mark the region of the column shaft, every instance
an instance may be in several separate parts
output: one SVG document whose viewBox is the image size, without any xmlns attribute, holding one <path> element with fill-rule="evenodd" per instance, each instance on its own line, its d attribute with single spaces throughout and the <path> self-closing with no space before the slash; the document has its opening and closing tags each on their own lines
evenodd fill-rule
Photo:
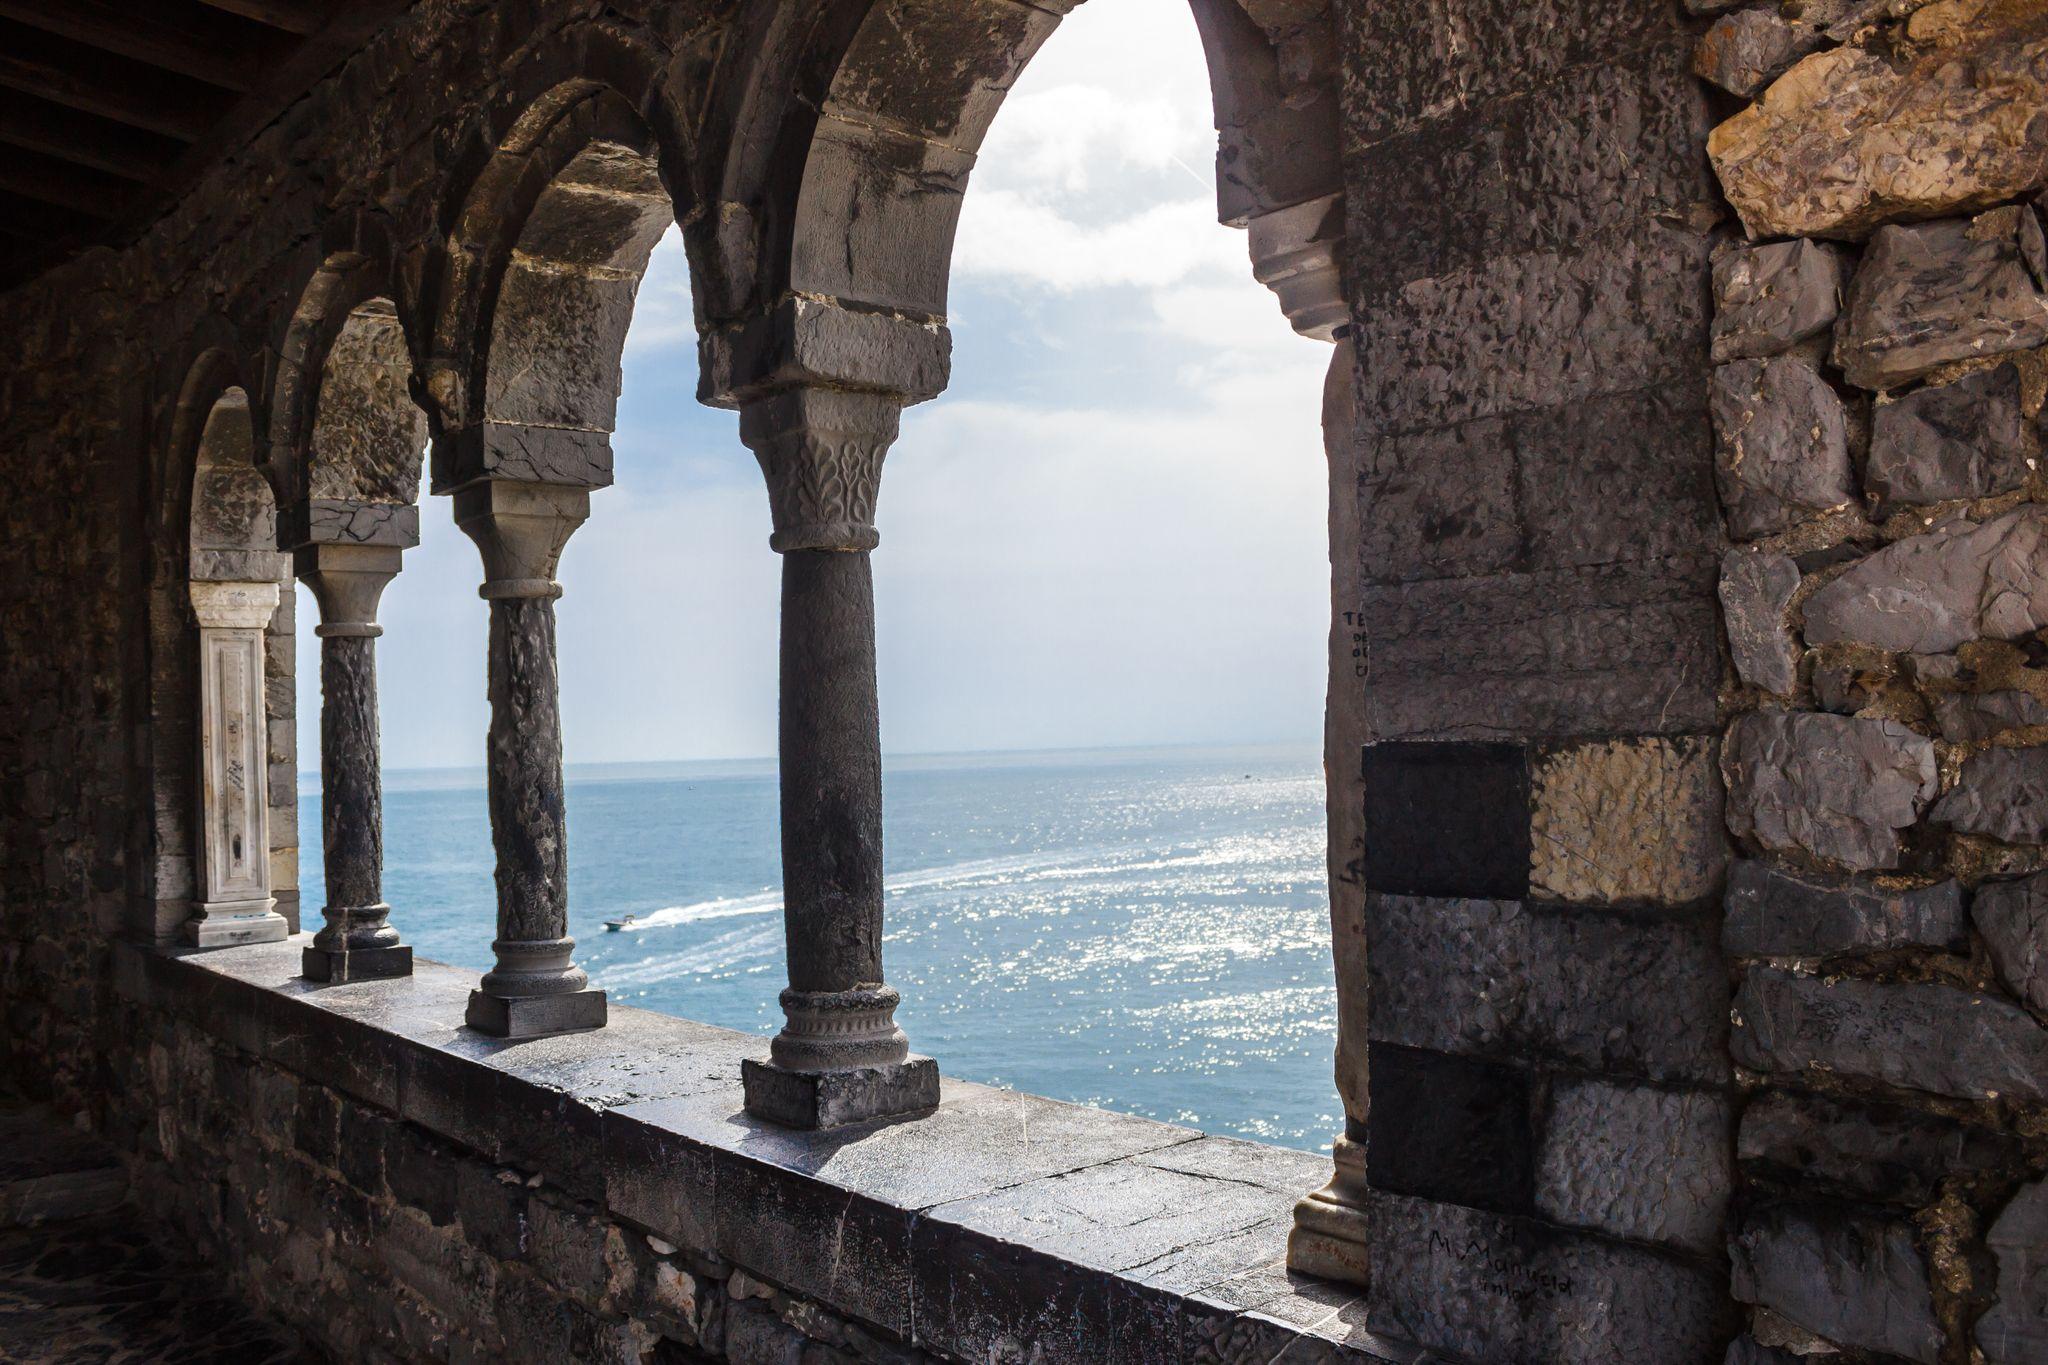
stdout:
<svg viewBox="0 0 2048 1365">
<path fill-rule="evenodd" d="M 802 992 L 835 992 L 880 985 L 883 881 L 881 768 L 871 569 L 868 553 L 799 550 L 783 556 L 779 732 L 782 854 L 790 985 Z"/>
<path fill-rule="evenodd" d="M 499 598 L 490 603 L 488 785 L 498 904 L 497 966 L 484 978 L 484 991 L 521 996 L 579 991 L 587 985 L 587 975 L 569 962 L 574 943 L 567 933 L 567 840 L 553 599 L 545 597 Z"/>
<path fill-rule="evenodd" d="M 289 928 L 271 896 L 267 780 L 267 723 L 263 630 L 279 604 L 278 583 L 194 582 L 190 595 L 199 627 L 199 692 L 200 898 L 185 928 L 186 939 L 204 948 L 285 939 Z"/>
<path fill-rule="evenodd" d="M 491 709 L 487 751 L 489 807 L 496 860 L 497 922 L 494 965 L 471 996 L 466 1018 L 471 1027 L 496 1036 L 523 1037 L 603 1026 L 607 1017 L 606 997 L 573 962 L 574 941 L 568 934 L 567 830 L 554 605 L 562 590 L 553 578 L 561 549 L 588 514 L 587 488 L 485 479 L 456 492 L 455 519 L 481 548 L 487 576 L 479 594 L 490 602 L 487 691 Z"/>
<path fill-rule="evenodd" d="M 309 979 L 333 983 L 410 974 L 412 950 L 401 943 L 382 897 L 381 771 L 374 641 L 382 632 L 375 619 L 382 592 L 401 567 L 402 547 L 388 544 L 313 543 L 296 551 L 297 569 L 319 603 L 321 619 L 314 632 L 321 640 L 321 764 L 323 859 L 326 894 L 324 925 L 302 956 L 302 974 Z"/>
</svg>

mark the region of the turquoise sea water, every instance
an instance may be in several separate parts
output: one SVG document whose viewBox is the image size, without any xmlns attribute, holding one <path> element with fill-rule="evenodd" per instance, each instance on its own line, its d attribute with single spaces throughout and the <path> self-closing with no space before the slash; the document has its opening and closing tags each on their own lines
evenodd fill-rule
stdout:
<svg viewBox="0 0 2048 1365">
<path fill-rule="evenodd" d="M 934 1055 L 948 1074 L 1296 1147 L 1323 1151 L 1340 1125 L 1330 1062 L 1335 1038 L 1318 754 L 1305 748 L 1127 750 L 899 758 L 886 764 L 887 977 L 904 995 L 899 1016 L 917 1050 Z M 755 762 L 569 767 L 572 926 L 580 960 L 617 1001 L 767 1035 L 779 1026 L 783 970 L 774 766 Z M 385 892 L 401 931 L 424 957 L 487 968 L 495 908 L 482 771 L 387 773 Z M 308 847 L 302 883 L 307 924 L 317 926 L 321 892 L 317 847 Z M 301 817 L 307 845 L 318 844 L 318 777 L 306 776 Z M 632 929 L 606 933 L 604 919 L 634 914 Z"/>
</svg>

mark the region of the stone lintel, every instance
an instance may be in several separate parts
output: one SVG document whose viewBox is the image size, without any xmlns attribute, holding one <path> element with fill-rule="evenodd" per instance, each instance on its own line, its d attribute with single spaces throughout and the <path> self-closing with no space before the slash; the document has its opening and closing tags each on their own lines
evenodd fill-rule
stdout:
<svg viewBox="0 0 2048 1365">
<path fill-rule="evenodd" d="M 742 1064 L 747 1112 L 786 1127 L 810 1130 L 836 1128 L 876 1119 L 896 1117 L 929 1111 L 939 1104 L 940 1080 L 935 1060 L 914 1054 L 897 1062 L 830 1071 L 799 1071 L 749 1058 Z"/>
<path fill-rule="evenodd" d="M 420 960 L 413 976 L 311 991 L 288 987 L 309 935 L 288 942 L 203 954 L 116 945 L 115 989 L 151 1017 L 178 1014 L 230 1048 L 497 1163 L 544 1175 L 547 1186 L 594 1205 L 623 1228 L 717 1256 L 797 1295 L 947 1357 L 985 1359 L 1005 1341 L 1047 1341 L 1080 1358 L 1112 1342 L 1123 1360 L 1303 1360 L 1421 1365 L 1424 1352 L 1366 1329 L 1367 1305 L 1355 1289 L 1285 1272 L 1283 1259 L 1294 1204 L 1328 1178 L 1328 1159 L 1039 1097 L 948 1080 L 928 1113 L 825 1132 L 774 1127 L 744 1112 L 740 1064 L 761 1051 L 760 1037 L 622 1006 L 605 1029 L 510 1044 L 453 1028 L 478 973 Z"/>
<path fill-rule="evenodd" d="M 311 498 L 283 515 L 285 540 L 296 547 L 327 544 L 413 548 L 419 544 L 419 512 L 416 504 L 371 502 L 354 499 Z"/>
<path fill-rule="evenodd" d="M 476 1031 L 494 1037 L 512 1039 L 533 1038 L 568 1032 L 603 1028 L 607 1021 L 607 999 L 604 990 L 591 989 L 545 995 L 509 997 L 478 990 L 471 993 L 464 1021 Z"/>
<path fill-rule="evenodd" d="M 610 486 L 613 481 L 613 459 L 609 431 L 590 428 L 485 420 L 443 433 L 433 448 L 431 488 L 436 495 L 458 494 L 466 486 L 483 480 L 560 485 L 588 490 Z"/>
<path fill-rule="evenodd" d="M 806 386 L 892 394 L 907 404 L 926 401 L 944 390 L 950 373 L 951 334 L 944 323 L 884 312 L 850 309 L 830 300 L 796 296 L 785 300 L 772 311 L 706 332 L 700 342 L 700 400 L 715 407 L 739 407 L 755 397 Z"/>
</svg>

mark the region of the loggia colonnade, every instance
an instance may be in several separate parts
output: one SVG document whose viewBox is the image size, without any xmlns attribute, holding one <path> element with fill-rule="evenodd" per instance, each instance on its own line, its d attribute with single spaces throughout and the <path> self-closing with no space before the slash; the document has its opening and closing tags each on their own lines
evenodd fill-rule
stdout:
<svg viewBox="0 0 2048 1365">
<path fill-rule="evenodd" d="M 244 559 L 263 569 L 267 525 L 319 606 L 325 922 L 302 957 L 308 980 L 342 982 L 409 973 L 402 912 L 384 904 L 375 652 L 377 602 L 417 538 L 418 449 L 431 426 L 432 484 L 481 553 L 489 629 L 487 773 L 497 896 L 496 963 L 469 1000 L 468 1025 L 511 1039 L 605 1025 L 606 1000 L 572 959 L 555 630 L 558 557 L 612 476 L 609 440 L 631 300 L 653 245 L 678 212 L 662 140 L 620 91 L 580 79 L 546 90 L 511 124 L 460 205 L 412 309 L 383 244 L 359 241 L 324 258 L 300 301 L 281 352 L 264 466 L 283 503 L 275 516 L 243 523 Z M 942 312 L 952 227 L 972 154 L 1012 76 L 1052 31 L 1059 9 L 1015 5 L 1006 23 L 975 35 L 984 49 L 954 108 L 930 106 L 922 75 L 886 57 L 863 73 L 858 42 L 839 80 L 882 109 L 896 102 L 938 120 L 917 134 L 828 104 L 797 199 L 783 298 L 755 315 L 704 327 L 701 398 L 739 411 L 738 438 L 758 459 L 769 491 L 769 547 L 782 557 L 779 740 L 789 985 L 769 1059 L 747 1064 L 748 1108 L 779 1123 L 818 1128 L 927 1109 L 938 1103 L 938 1064 L 910 1052 L 882 966 L 882 798 L 871 567 L 881 470 L 904 408 L 943 389 L 950 350 Z M 1302 332 L 1332 340 L 1344 329 L 1338 241 L 1342 196 L 1329 190 L 1268 210 L 1257 189 L 1227 176 L 1220 191 L 1224 220 L 1249 228 L 1252 266 Z M 1231 4 L 1197 4 L 1210 50 L 1226 147 L 1260 153 L 1259 137 L 1226 116 L 1233 93 L 1261 75 L 1275 90 L 1272 53 Z M 267 941 L 285 935 L 259 858 L 233 903 L 204 892 L 183 934 L 200 945 Z M 205 886 L 212 887 L 229 847 L 261 847 L 266 803 L 202 783 Z M 263 731 L 261 651 L 255 672 L 202 678 L 201 709 L 239 736 Z M 874 168 L 911 145 L 957 193 L 936 199 L 908 193 Z M 192 602 L 278 601 L 275 577 L 203 585 L 196 558 Z M 1256 112 L 1297 138 L 1314 136 L 1331 112 L 1324 98 Z M 732 308 L 731 284 L 703 271 L 705 223 L 685 223 L 698 285 L 711 309 Z M 856 246 L 831 263 L 813 242 L 841 236 Z M 1348 390 L 1349 351 L 1338 346 L 1332 381 Z M 195 526 L 209 499 L 203 479 L 195 496 Z M 1298 181 L 1300 157 L 1274 164 Z M 204 638 L 221 634 L 201 605 Z M 1329 172 L 1328 148 L 1307 169 Z"/>
</svg>

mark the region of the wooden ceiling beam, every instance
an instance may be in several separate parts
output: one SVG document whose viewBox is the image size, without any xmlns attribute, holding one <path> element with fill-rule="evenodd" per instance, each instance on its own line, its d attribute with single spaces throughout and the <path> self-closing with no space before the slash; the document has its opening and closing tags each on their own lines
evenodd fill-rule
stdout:
<svg viewBox="0 0 2048 1365">
<path fill-rule="evenodd" d="M 224 32 L 231 19 L 203 33 L 197 26 L 181 27 L 152 16 L 147 8 L 120 7 L 97 0 L 67 0 L 57 5 L 44 0 L 0 0 L 0 16 L 142 63 L 237 92 L 245 92 L 263 80 L 268 61 L 275 56 L 248 42 L 245 34 Z M 201 10 L 201 17 L 222 18 Z"/>
<path fill-rule="evenodd" d="M 0 21 L 0 86 L 187 142 L 195 141 L 216 123 L 230 99 L 224 92 L 7 21 Z"/>
<path fill-rule="evenodd" d="M 131 209 L 139 188 L 133 183 L 84 169 L 33 152 L 11 149 L 0 152 L 0 188 L 18 197 L 48 205 L 108 224 L 119 220 Z"/>
<path fill-rule="evenodd" d="M 302 36 L 316 32 L 330 21 L 332 7 L 313 0 L 201 0 L 209 7 Z"/>
<path fill-rule="evenodd" d="M 172 164 L 184 148 L 181 143 L 9 90 L 0 89 L 0 143 L 35 151 L 81 166 L 144 184 L 167 184 Z"/>
</svg>

